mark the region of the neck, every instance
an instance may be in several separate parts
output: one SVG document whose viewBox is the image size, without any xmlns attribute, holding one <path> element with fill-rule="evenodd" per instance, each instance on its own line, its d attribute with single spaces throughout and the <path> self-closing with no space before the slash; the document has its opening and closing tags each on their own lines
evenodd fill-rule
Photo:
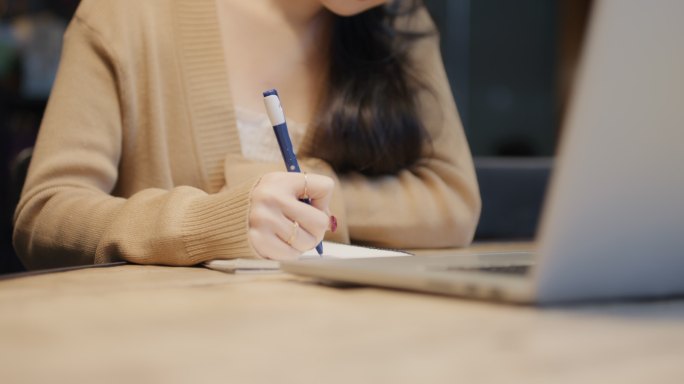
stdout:
<svg viewBox="0 0 684 384">
<path fill-rule="evenodd" d="M 274 18 L 274 25 L 282 23 L 288 26 L 299 38 L 302 45 L 306 51 L 311 48 L 315 48 L 317 52 L 322 53 L 322 45 L 326 41 L 328 32 L 327 27 L 330 21 L 330 12 L 326 11 L 320 0 L 265 0 L 259 1 L 249 0 L 255 3 L 260 3 L 264 8 L 264 13 L 269 12 Z"/>
<path fill-rule="evenodd" d="M 283 17 L 283 19 L 299 27 L 304 27 L 316 20 L 323 10 L 323 7 L 320 0 L 266 0 L 265 2 L 271 7 L 278 10 L 278 11 Z"/>
<path fill-rule="evenodd" d="M 267 30 L 269 26 L 283 25 L 284 23 L 290 29 L 299 33 L 316 28 L 327 13 L 320 0 L 215 0 L 220 4 L 223 9 L 239 9 L 252 15 L 263 22 Z"/>
</svg>

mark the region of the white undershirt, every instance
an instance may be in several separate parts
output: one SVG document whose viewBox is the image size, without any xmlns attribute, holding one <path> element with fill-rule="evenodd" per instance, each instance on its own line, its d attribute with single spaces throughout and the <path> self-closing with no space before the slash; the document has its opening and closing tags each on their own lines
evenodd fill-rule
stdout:
<svg viewBox="0 0 684 384">
<path fill-rule="evenodd" d="M 241 144 L 242 153 L 247 159 L 266 162 L 283 162 L 282 158 L 273 129 L 266 113 L 259 113 L 237 106 L 235 108 L 237 126 Z M 301 124 L 287 118 L 288 129 L 295 153 L 296 153 L 303 139 L 306 129 L 306 124 Z"/>
</svg>

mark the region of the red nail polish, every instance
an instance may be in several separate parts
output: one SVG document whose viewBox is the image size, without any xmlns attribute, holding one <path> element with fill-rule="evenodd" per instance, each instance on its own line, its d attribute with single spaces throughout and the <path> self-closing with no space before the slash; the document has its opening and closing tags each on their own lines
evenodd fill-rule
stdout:
<svg viewBox="0 0 684 384">
<path fill-rule="evenodd" d="M 331 215 L 330 218 L 330 230 L 332 233 L 336 232 L 338 225 L 338 223 L 336 217 L 333 215 Z"/>
</svg>

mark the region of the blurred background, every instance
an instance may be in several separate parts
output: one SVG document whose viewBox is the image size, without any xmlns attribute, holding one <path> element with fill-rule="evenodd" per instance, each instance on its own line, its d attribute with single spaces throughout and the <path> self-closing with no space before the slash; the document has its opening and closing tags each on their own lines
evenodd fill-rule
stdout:
<svg viewBox="0 0 684 384">
<path fill-rule="evenodd" d="M 475 160 L 483 196 L 483 212 L 476 239 L 528 239 L 533 235 L 564 112 L 592 0 L 424 0 L 440 31 L 442 52 L 449 79 Z M 23 176 L 23 162 L 34 142 L 59 61 L 63 32 L 78 4 L 78 0 L 0 0 L 0 178 L 2 185 L 0 192 L 0 273 L 23 270 L 11 247 L 11 219 Z"/>
</svg>

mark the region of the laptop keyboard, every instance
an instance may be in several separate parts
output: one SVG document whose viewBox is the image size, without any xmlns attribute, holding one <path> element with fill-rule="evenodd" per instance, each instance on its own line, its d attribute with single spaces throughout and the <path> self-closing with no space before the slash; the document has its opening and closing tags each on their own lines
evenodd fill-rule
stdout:
<svg viewBox="0 0 684 384">
<path fill-rule="evenodd" d="M 448 267 L 447 270 L 452 271 L 480 271 L 490 273 L 496 273 L 514 275 L 524 275 L 530 272 L 532 265 L 505 265 L 503 266 L 497 266 L 475 267 L 465 267 L 461 266 L 455 267 Z"/>
</svg>

